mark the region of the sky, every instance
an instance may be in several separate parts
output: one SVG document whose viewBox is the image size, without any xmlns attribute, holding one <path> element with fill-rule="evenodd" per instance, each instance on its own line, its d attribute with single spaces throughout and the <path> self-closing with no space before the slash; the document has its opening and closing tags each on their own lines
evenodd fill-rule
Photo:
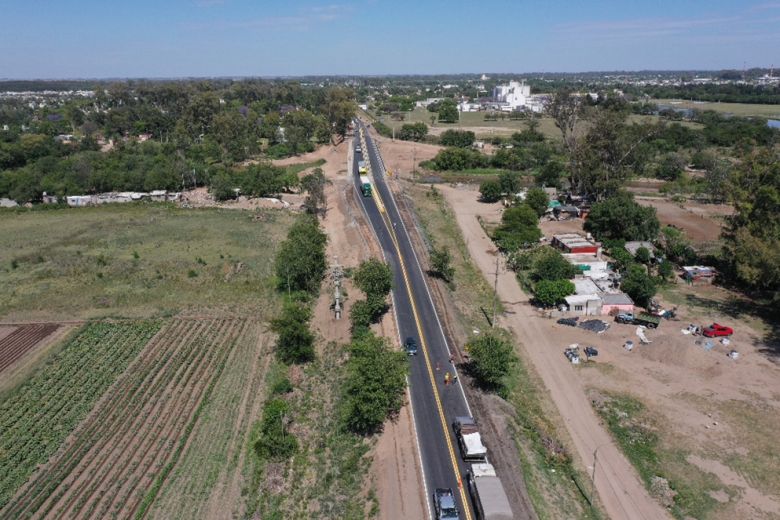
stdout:
<svg viewBox="0 0 780 520">
<path fill-rule="evenodd" d="M 263 0 L 80 0 L 76 2 L 41 0 L 0 0 L 0 79 L 71 78 L 263 76 L 561 72 L 645 70 L 737 69 L 780 65 L 780 1 L 687 0 L 549 0 L 545 1 L 515 0 L 468 1 L 452 0 L 277 1 Z"/>
</svg>

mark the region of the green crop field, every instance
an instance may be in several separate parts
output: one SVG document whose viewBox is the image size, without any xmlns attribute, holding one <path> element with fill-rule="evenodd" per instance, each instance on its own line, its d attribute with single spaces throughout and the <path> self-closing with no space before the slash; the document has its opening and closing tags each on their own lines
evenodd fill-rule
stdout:
<svg viewBox="0 0 780 520">
<path fill-rule="evenodd" d="M 56 320 L 77 318 L 170 316 L 182 312 L 235 312 L 243 315 L 262 310 L 270 301 L 265 296 L 272 288 L 272 266 L 277 244 L 284 237 L 293 217 L 288 213 L 276 210 L 255 212 L 224 209 L 182 209 L 163 204 L 131 204 L 83 208 L 22 211 L 5 210 L 0 215 L 0 320 Z"/>
</svg>

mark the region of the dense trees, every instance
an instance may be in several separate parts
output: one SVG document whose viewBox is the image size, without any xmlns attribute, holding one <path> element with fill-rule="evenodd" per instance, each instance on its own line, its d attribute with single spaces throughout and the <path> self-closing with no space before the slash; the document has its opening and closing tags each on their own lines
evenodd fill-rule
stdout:
<svg viewBox="0 0 780 520">
<path fill-rule="evenodd" d="M 354 302 L 350 313 L 353 337 L 368 333 L 370 323 L 377 323 L 387 310 L 387 298 L 393 286 L 393 276 L 389 265 L 376 259 L 370 259 L 361 263 L 353 276 L 356 286 L 365 293 L 367 299 Z"/>
<path fill-rule="evenodd" d="M 279 289 L 289 293 L 300 291 L 306 293 L 313 294 L 318 291 L 327 268 L 327 262 L 325 254 L 325 248 L 327 237 L 320 227 L 315 217 L 307 215 L 301 215 L 291 228 L 286 239 L 281 245 L 276 258 L 275 270 Z"/>
<path fill-rule="evenodd" d="M 593 205 L 585 223 L 585 229 L 591 232 L 598 240 L 612 239 L 635 240 L 654 240 L 658 234 L 659 226 L 655 208 L 642 206 L 635 202 L 632 195 L 626 192 L 620 192 L 614 196 Z"/>
<path fill-rule="evenodd" d="M 431 162 L 433 166 L 436 170 L 448 170 L 455 171 L 485 167 L 489 165 L 489 158 L 478 151 L 464 148 L 453 148 L 442 149 Z"/>
<path fill-rule="evenodd" d="M 442 133 L 439 138 L 439 143 L 444 146 L 466 148 L 471 147 L 475 140 L 475 132 L 450 129 Z"/>
<path fill-rule="evenodd" d="M 731 275 L 738 283 L 747 288 L 773 292 L 776 299 L 780 290 L 780 154 L 776 151 L 765 150 L 751 154 L 737 170 L 731 181 L 731 190 L 736 212 L 728 221 L 728 226 L 724 233 L 724 259 Z"/>
<path fill-rule="evenodd" d="M 522 248 L 526 248 L 537 243 L 542 235 L 538 225 L 538 217 L 535 211 L 525 203 L 508 208 L 503 212 L 501 225 L 494 231 L 493 239 L 501 250 L 507 252 L 512 252 Z"/>
<path fill-rule="evenodd" d="M 404 124 L 401 128 L 398 137 L 403 140 L 412 141 L 422 141 L 428 133 L 428 128 L 426 124 L 421 122 L 410 124 Z"/>
<path fill-rule="evenodd" d="M 343 389 L 341 405 L 342 420 L 349 431 L 360 434 L 371 434 L 380 430 L 386 418 L 397 413 L 402 405 L 408 367 L 405 354 L 390 350 L 384 340 L 369 333 L 354 338 L 349 348 L 350 356 L 347 365 L 347 376 Z"/>
</svg>

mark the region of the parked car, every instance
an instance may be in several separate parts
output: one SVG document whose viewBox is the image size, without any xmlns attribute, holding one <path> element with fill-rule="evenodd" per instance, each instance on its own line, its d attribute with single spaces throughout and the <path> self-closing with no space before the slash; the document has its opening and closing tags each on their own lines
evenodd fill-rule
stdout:
<svg viewBox="0 0 780 520">
<path fill-rule="evenodd" d="M 566 325 L 574 327 L 577 327 L 578 317 L 572 317 L 570 318 L 561 318 L 557 320 L 558 325 L 559 324 Z"/>
<path fill-rule="evenodd" d="M 731 336 L 734 332 L 732 328 L 727 326 L 721 325 L 717 323 L 713 323 L 713 324 L 703 329 L 702 334 L 706 337 L 724 337 Z"/>
<path fill-rule="evenodd" d="M 460 518 L 456 503 L 454 494 L 451 488 L 436 488 L 434 495 L 435 516 L 436 520 L 457 520 Z"/>
<path fill-rule="evenodd" d="M 654 316 L 650 314 L 643 313 L 636 315 L 632 313 L 620 313 L 616 315 L 615 320 L 619 323 L 645 326 L 649 328 L 656 328 L 660 324 L 661 318 L 658 316 Z"/>
<path fill-rule="evenodd" d="M 407 337 L 405 343 L 405 350 L 408 355 L 413 356 L 418 354 L 418 346 L 416 340 L 412 337 Z"/>
</svg>

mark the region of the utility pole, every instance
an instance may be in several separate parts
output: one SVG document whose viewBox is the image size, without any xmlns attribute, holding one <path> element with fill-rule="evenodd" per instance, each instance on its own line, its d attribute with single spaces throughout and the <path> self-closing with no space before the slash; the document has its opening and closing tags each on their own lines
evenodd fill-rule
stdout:
<svg viewBox="0 0 780 520">
<path fill-rule="evenodd" d="M 493 309 L 491 323 L 491 327 L 495 327 L 497 309 L 498 299 L 497 293 L 497 289 L 499 270 L 500 253 L 496 250 L 496 262 L 494 284 L 494 292 Z"/>
</svg>

